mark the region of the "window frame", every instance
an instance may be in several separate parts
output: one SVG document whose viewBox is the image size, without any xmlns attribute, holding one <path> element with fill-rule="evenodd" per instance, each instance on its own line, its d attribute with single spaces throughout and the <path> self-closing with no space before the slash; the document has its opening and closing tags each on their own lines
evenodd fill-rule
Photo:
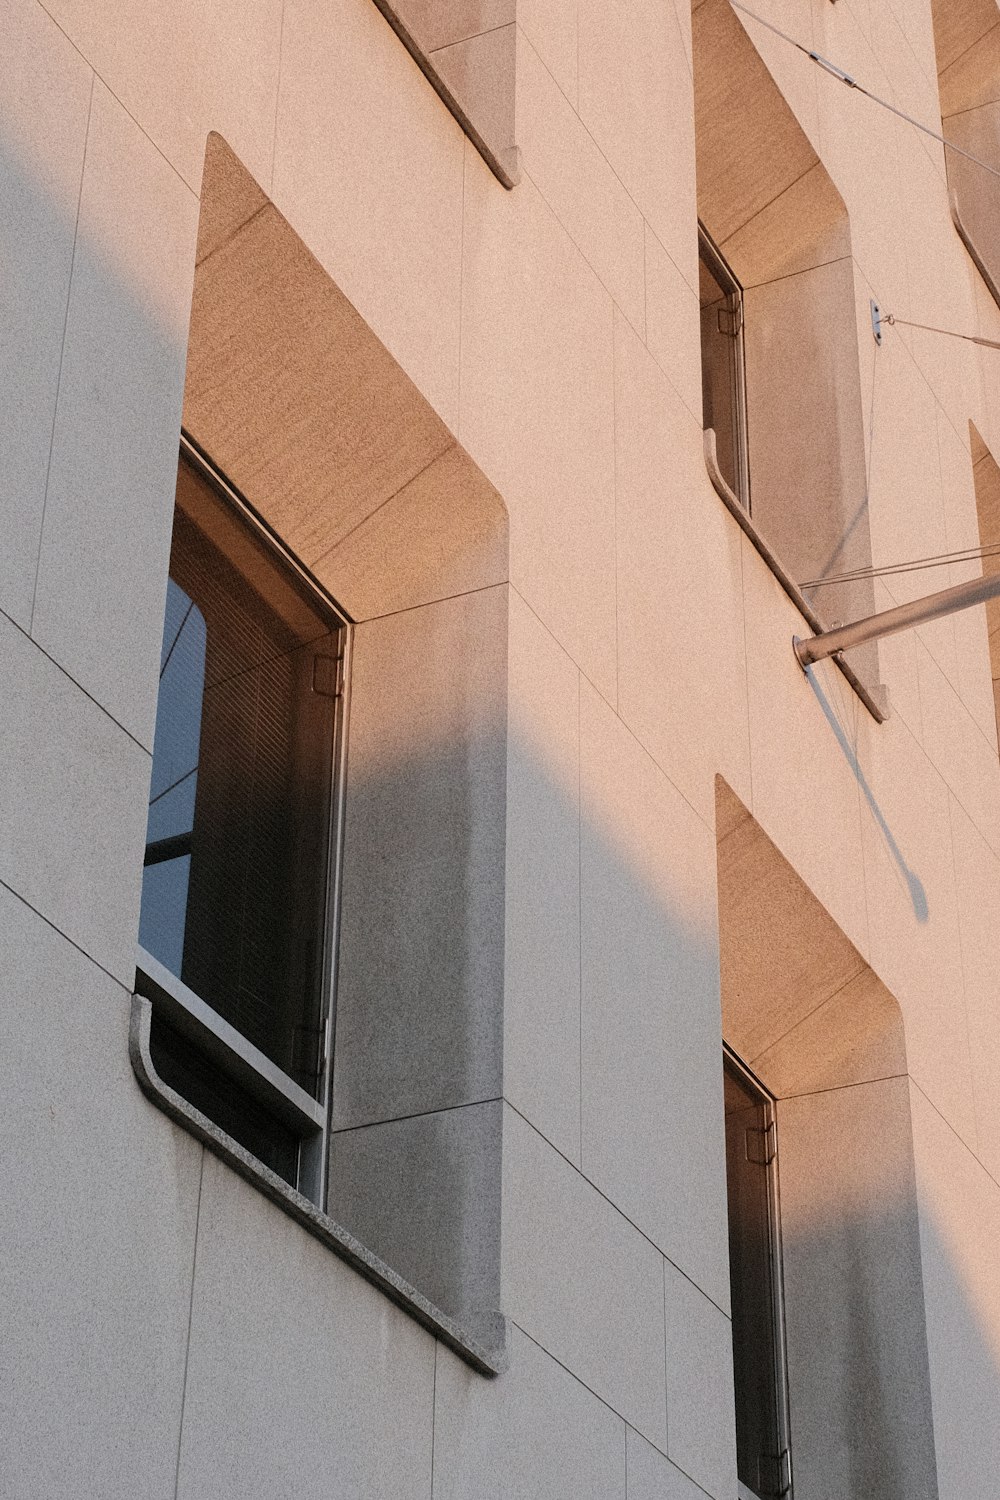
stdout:
<svg viewBox="0 0 1000 1500">
<path fill-rule="evenodd" d="M 793 1500 L 794 1492 L 791 1441 L 785 1306 L 781 1235 L 779 1168 L 779 1141 L 775 1097 L 734 1051 L 724 1042 L 723 1047 L 724 1070 L 728 1067 L 754 1096 L 763 1109 L 765 1137 L 770 1134 L 772 1145 L 767 1161 L 761 1164 L 767 1175 L 768 1261 L 772 1317 L 772 1334 L 775 1357 L 771 1374 L 774 1390 L 778 1451 L 775 1456 L 781 1488 L 768 1495 L 762 1495 L 738 1478 L 737 1483 L 739 1500 Z M 729 1219 L 728 1184 L 727 1185 L 727 1227 Z"/>
<path fill-rule="evenodd" d="M 729 303 L 736 325 L 734 332 L 727 336 L 733 339 L 731 398 L 736 486 L 732 493 L 745 513 L 752 516 L 752 499 L 749 454 L 745 346 L 744 332 L 745 318 L 744 290 L 700 218 L 698 224 L 698 246 L 699 260 L 704 262 Z M 699 348 L 704 370 L 704 352 L 699 318 Z M 704 428 L 706 432 L 715 432 L 710 428 Z"/>
<path fill-rule="evenodd" d="M 207 1061 L 297 1137 L 297 1168 L 292 1188 L 323 1211 L 326 1203 L 331 1132 L 333 1061 L 345 811 L 351 651 L 354 623 L 188 434 L 182 430 L 178 465 L 187 464 L 221 499 L 275 558 L 277 568 L 291 574 L 330 619 L 337 635 L 338 665 L 332 712 L 334 716 L 330 764 L 330 791 L 320 937 L 322 950 L 318 985 L 322 1036 L 319 1059 L 320 1086 L 314 1098 L 199 995 L 137 942 L 134 992 L 151 1006 L 151 1021 L 158 1018 L 195 1046 Z M 212 1126 L 230 1139 L 222 1126 Z"/>
</svg>

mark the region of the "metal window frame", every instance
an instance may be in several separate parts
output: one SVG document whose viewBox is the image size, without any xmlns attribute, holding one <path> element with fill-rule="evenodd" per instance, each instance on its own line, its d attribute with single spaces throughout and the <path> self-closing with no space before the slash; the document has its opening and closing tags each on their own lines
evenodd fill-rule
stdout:
<svg viewBox="0 0 1000 1500">
<path fill-rule="evenodd" d="M 137 946 L 135 993 L 146 1000 L 157 1015 L 200 1049 L 209 1061 L 297 1135 L 299 1142 L 295 1189 L 323 1210 L 325 1206 L 328 1171 L 342 880 L 342 862 L 347 763 L 347 739 L 353 623 L 342 608 L 314 578 L 240 492 L 224 476 L 195 441 L 182 430 L 179 455 L 216 491 L 279 558 L 336 624 L 342 643 L 342 689 L 335 703 L 322 942 L 320 1001 L 323 1030 L 321 1053 L 322 1080 L 318 1098 L 314 1098 L 144 948 Z"/>
<path fill-rule="evenodd" d="M 780 1150 L 775 1096 L 733 1050 L 724 1041 L 723 1052 L 726 1062 L 760 1097 L 765 1116 L 765 1129 L 773 1132 L 774 1150 L 767 1165 L 769 1256 L 776 1366 L 772 1373 L 774 1380 L 780 1462 L 781 1453 L 787 1454 L 787 1485 L 781 1492 L 782 1500 L 793 1500 L 794 1490 L 792 1463 L 784 1282 L 781 1240 L 780 1191 Z M 738 1500 L 763 1500 L 753 1490 L 738 1480 Z"/>
<path fill-rule="evenodd" d="M 300 1136 L 308 1136 L 326 1127 L 327 1111 L 325 1105 L 315 1099 L 198 995 L 141 946 L 137 948 L 136 993 L 151 1001 L 154 1013 L 196 1046 L 211 1062 L 279 1119 Z"/>
<path fill-rule="evenodd" d="M 748 431 L 745 347 L 745 291 L 700 218 L 698 224 L 698 241 L 699 255 L 728 299 L 732 299 L 736 326 L 733 335 L 733 388 L 731 395 L 736 464 L 738 484 L 736 498 L 748 516 L 752 514 Z"/>
</svg>

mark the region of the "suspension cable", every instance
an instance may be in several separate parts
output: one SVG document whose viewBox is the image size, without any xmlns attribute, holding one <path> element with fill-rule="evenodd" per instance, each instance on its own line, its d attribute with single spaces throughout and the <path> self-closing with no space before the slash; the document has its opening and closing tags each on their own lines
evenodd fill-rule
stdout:
<svg viewBox="0 0 1000 1500">
<path fill-rule="evenodd" d="M 800 589 L 813 589 L 838 584 L 865 580 L 871 578 L 914 572 L 955 563 L 981 561 L 1000 555 L 1000 542 L 992 542 L 977 548 L 971 548 L 951 553 L 935 555 L 908 562 L 861 568 L 840 574 L 807 581 L 799 584 Z"/>
<path fill-rule="evenodd" d="M 849 73 L 754 12 L 736 0 L 730 0 L 733 9 L 746 15 L 799 51 L 832 76 L 944 146 L 948 150 L 962 156 L 996 177 L 1000 178 L 1000 170 L 963 148 L 947 140 L 939 133 L 862 85 Z"/>
</svg>

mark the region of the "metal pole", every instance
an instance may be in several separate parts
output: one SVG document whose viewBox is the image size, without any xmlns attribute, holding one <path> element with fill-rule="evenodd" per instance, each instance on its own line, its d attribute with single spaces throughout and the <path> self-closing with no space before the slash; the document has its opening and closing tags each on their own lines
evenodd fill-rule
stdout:
<svg viewBox="0 0 1000 1500">
<path fill-rule="evenodd" d="M 899 632 L 1000 597 L 1000 573 L 974 579 L 925 597 L 838 628 L 825 631 L 806 639 L 794 638 L 793 644 L 796 656 L 803 669 L 813 663 L 867 642 Z"/>
</svg>

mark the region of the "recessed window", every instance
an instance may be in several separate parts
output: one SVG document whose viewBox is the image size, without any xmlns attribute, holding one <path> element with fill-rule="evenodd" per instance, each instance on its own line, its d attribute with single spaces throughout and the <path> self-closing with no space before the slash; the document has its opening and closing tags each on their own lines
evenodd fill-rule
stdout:
<svg viewBox="0 0 1000 1500">
<path fill-rule="evenodd" d="M 789 1494 L 791 1484 L 782 1306 L 782 1288 L 777 1185 L 776 1125 L 772 1098 L 728 1050 L 724 1056 L 724 1086 L 733 1348 L 736 1402 L 737 1466 L 742 1495 L 764 1500 Z"/>
<path fill-rule="evenodd" d="M 206 467 L 184 459 L 180 465 L 166 602 L 141 904 L 138 989 L 153 1001 L 150 1053 L 161 1079 L 284 1179 L 318 1200 L 321 1195 L 329 1067 L 328 1035 L 337 760 L 340 741 L 345 621 L 233 494 Z"/>
<path fill-rule="evenodd" d="M 875 612 L 868 500 L 868 421 L 871 391 L 863 392 L 862 361 L 870 359 L 858 337 L 856 273 L 847 205 L 771 73 L 737 11 L 725 0 L 705 0 L 692 7 L 697 207 L 701 247 L 700 287 L 706 463 L 714 486 L 735 511 L 748 536 L 799 606 L 804 601 L 817 622 L 857 620 Z M 878 646 L 870 643 L 852 651 L 844 661 L 874 714 L 880 713 L 870 690 L 878 684 Z"/>
<path fill-rule="evenodd" d="M 744 508 L 750 510 L 750 487 L 746 429 L 745 367 L 743 338 L 744 304 L 742 289 L 703 226 L 699 226 L 699 285 L 701 328 L 703 423 L 705 429 L 714 431 L 719 469 L 729 488 Z"/>
</svg>

